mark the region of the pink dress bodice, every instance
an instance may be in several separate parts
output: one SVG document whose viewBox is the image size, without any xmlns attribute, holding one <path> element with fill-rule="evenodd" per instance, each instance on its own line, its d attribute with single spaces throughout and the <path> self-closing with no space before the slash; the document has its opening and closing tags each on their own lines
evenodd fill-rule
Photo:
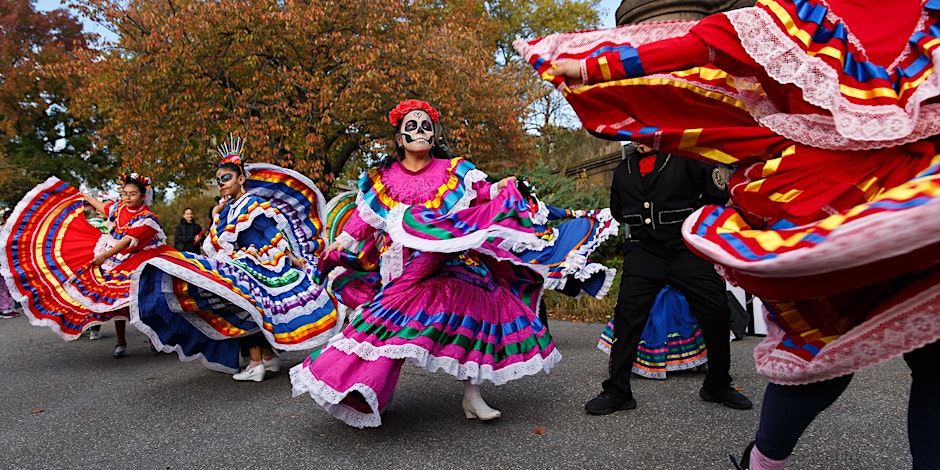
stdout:
<svg viewBox="0 0 940 470">
<path fill-rule="evenodd" d="M 387 182 L 388 195 L 400 203 L 411 205 L 419 204 L 434 198 L 439 188 L 444 185 L 450 176 L 447 170 L 450 164 L 450 160 L 432 158 L 430 162 L 418 171 L 407 170 L 400 162 L 395 162 L 382 172 L 383 180 Z"/>
</svg>

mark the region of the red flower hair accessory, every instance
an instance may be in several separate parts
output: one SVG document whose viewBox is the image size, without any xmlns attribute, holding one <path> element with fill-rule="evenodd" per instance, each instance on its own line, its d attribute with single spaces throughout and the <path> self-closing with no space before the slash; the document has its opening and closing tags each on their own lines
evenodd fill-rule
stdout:
<svg viewBox="0 0 940 470">
<path fill-rule="evenodd" d="M 118 180 L 118 184 L 121 185 L 125 184 L 129 182 L 133 182 L 137 183 L 141 185 L 145 188 L 148 188 L 152 186 L 152 181 L 149 177 L 141 175 L 135 172 L 127 172 L 120 174 Z"/>
<path fill-rule="evenodd" d="M 153 203 L 153 190 L 151 178 L 139 174 L 135 172 L 126 172 L 119 175 L 118 184 L 122 187 L 128 183 L 132 182 L 140 185 L 144 188 L 145 196 L 144 204 L 148 206 Z"/>
<path fill-rule="evenodd" d="M 389 121 L 393 126 L 398 126 L 405 115 L 414 110 L 422 110 L 428 113 L 431 119 L 434 123 L 438 123 L 440 118 L 439 112 L 432 107 L 429 103 L 419 100 L 406 100 L 399 103 L 388 115 Z"/>
</svg>

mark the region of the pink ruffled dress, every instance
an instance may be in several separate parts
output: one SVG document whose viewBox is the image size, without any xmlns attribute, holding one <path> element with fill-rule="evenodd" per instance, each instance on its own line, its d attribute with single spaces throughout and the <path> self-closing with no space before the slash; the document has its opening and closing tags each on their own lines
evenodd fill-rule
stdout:
<svg viewBox="0 0 940 470">
<path fill-rule="evenodd" d="M 397 163 L 383 169 L 374 169 L 361 180 L 356 211 L 336 238 L 352 249 L 362 248 L 358 254 L 331 252 L 323 264 L 324 272 L 341 265 L 349 269 L 377 268 L 382 277 L 374 297 L 344 294 L 345 299 L 364 298 L 366 303 L 356 306 L 350 325 L 325 347 L 291 370 L 294 396 L 308 393 L 332 415 L 355 427 L 380 426 L 380 414 L 391 398 L 404 360 L 431 372 L 440 370 L 459 379 L 478 383 L 488 380 L 497 384 L 551 369 L 561 357 L 536 314 L 545 274 L 537 272 L 500 246 L 526 239 L 538 244 L 538 238 L 533 235 L 528 205 L 512 184 L 500 191 L 485 181 L 486 175 L 465 160 L 457 158 L 450 160 L 434 159 L 420 171 L 412 172 Z"/>
</svg>

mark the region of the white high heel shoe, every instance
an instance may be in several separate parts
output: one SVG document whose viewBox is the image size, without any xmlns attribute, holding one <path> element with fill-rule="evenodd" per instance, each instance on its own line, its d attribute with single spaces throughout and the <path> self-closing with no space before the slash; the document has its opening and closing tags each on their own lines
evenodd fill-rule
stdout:
<svg viewBox="0 0 940 470">
<path fill-rule="evenodd" d="M 479 419 L 483 421 L 495 419 L 501 417 L 501 411 L 491 408 L 483 399 L 481 395 L 476 395 L 469 398 L 463 398 L 462 405 L 466 419 Z"/>
</svg>

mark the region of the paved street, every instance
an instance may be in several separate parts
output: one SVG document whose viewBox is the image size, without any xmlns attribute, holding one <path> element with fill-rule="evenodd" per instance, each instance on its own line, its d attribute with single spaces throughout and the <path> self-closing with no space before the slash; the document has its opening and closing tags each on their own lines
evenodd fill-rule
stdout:
<svg viewBox="0 0 940 470">
<path fill-rule="evenodd" d="M 461 385 L 445 375 L 427 373 L 407 365 L 381 429 L 353 429 L 330 417 L 307 396 L 292 399 L 287 369 L 261 383 L 237 383 L 225 374 L 209 371 L 198 363 L 181 363 L 175 355 L 151 353 L 144 336 L 129 327 L 128 358 L 112 360 L 113 326 L 105 325 L 103 340 L 63 342 L 50 329 L 30 326 L 25 316 L 0 322 L 0 378 L 4 414 L 0 430 L 0 468 L 313 468 L 336 469 L 404 468 L 651 469 L 729 469 L 728 452 L 740 453 L 755 431 L 764 380 L 755 373 L 751 353 L 759 337 L 732 343 L 732 374 L 737 385 L 756 402 L 753 411 L 735 411 L 697 398 L 702 374 L 673 374 L 666 382 L 634 378 L 638 409 L 600 417 L 586 415 L 582 404 L 599 392 L 606 368 L 606 356 L 594 347 L 603 325 L 554 322 L 550 325 L 564 359 L 552 373 L 515 381 L 501 387 L 482 386 L 489 403 L 503 412 L 503 419 L 485 423 L 465 420 L 460 407 Z M 846 393 L 805 434 L 788 469 L 894 469 L 910 467 L 905 428 L 908 370 L 898 359 L 858 373 Z M 304 360 L 304 353 L 285 353 L 286 367 Z"/>
</svg>

